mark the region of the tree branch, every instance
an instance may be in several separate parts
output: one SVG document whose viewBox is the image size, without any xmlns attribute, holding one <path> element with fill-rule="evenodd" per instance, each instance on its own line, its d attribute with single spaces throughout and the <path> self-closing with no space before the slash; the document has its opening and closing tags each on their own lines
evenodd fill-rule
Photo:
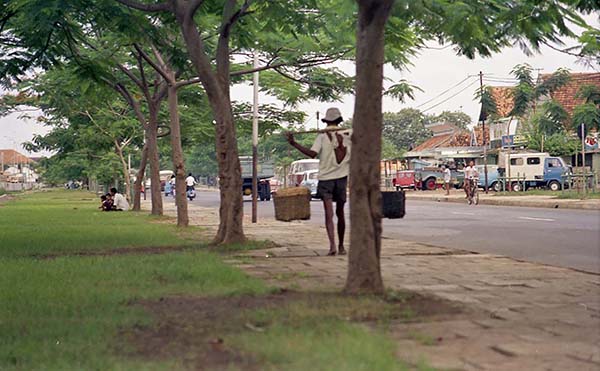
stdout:
<svg viewBox="0 0 600 371">
<path fill-rule="evenodd" d="M 157 12 L 168 11 L 170 10 L 170 6 L 168 2 L 151 4 L 146 4 L 133 0 L 115 0 L 118 2 L 130 8 L 147 12 Z"/>
<path fill-rule="evenodd" d="M 170 78 L 164 69 L 159 65 L 146 53 L 136 44 L 134 44 L 134 46 L 138 52 L 141 57 L 158 73 L 159 73 L 164 80 L 169 82 L 170 83 L 175 83 L 171 81 L 170 82 Z M 155 53 L 156 55 L 156 50 Z"/>
<path fill-rule="evenodd" d="M 138 67 L 140 72 L 141 81 L 143 85 L 144 86 L 148 86 L 148 84 L 144 70 L 143 65 L 143 58 L 142 54 L 138 51 L 138 55 L 137 53 L 136 58 L 138 63 Z M 135 48 L 138 49 L 137 44 L 134 44 Z"/>
<path fill-rule="evenodd" d="M 140 89 L 145 90 L 146 86 L 128 69 L 121 64 L 120 63 L 116 63 L 117 68 L 122 72 L 137 85 Z"/>
<path fill-rule="evenodd" d="M 543 41 L 542 43 L 552 49 L 561 53 L 567 54 L 568 55 L 575 56 L 581 58 L 586 56 L 580 53 L 574 53 L 570 51 L 567 49 L 561 49 L 552 45 L 548 42 L 547 41 Z"/>
<path fill-rule="evenodd" d="M 190 0 L 189 6 L 189 10 L 188 10 L 191 14 L 192 18 L 194 16 L 196 12 L 202 4 L 203 4 L 204 0 Z"/>
</svg>

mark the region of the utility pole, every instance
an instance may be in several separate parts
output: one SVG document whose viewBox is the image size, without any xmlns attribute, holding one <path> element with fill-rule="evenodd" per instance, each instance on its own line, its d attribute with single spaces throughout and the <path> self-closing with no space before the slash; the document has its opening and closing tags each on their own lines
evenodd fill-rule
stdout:
<svg viewBox="0 0 600 371">
<path fill-rule="evenodd" d="M 483 146 L 484 166 L 484 185 L 485 193 L 488 194 L 488 169 L 487 165 L 488 161 L 487 156 L 487 143 L 486 139 L 485 122 L 486 118 L 484 114 L 482 117 L 482 142 Z M 480 80 L 480 95 L 482 99 L 482 113 L 484 108 L 483 105 L 483 73 L 481 70 L 479 74 Z"/>
<path fill-rule="evenodd" d="M 253 77 L 253 110 L 252 133 L 252 223 L 257 223 L 257 209 L 258 187 L 258 167 L 257 160 L 258 153 L 257 149 L 258 141 L 258 114 L 259 72 L 254 72 Z M 254 68 L 258 68 L 259 61 L 258 60 L 258 53 L 254 50 L 253 63 Z"/>
<path fill-rule="evenodd" d="M 582 168 L 583 184 L 582 182 L 583 197 L 587 196 L 586 195 L 587 181 L 586 177 L 585 158 L 585 140 L 586 136 L 585 127 L 585 123 L 581 123 L 581 129 L 582 151 Z"/>
<path fill-rule="evenodd" d="M 318 110 L 316 113 L 317 124 L 316 127 L 317 131 L 319 128 L 320 114 Z"/>
</svg>

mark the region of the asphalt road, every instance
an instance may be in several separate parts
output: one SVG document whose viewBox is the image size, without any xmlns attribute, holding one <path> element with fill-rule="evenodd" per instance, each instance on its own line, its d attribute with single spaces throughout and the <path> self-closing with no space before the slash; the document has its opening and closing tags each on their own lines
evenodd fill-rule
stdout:
<svg viewBox="0 0 600 371">
<path fill-rule="evenodd" d="M 477 252 L 503 255 L 526 261 L 537 262 L 556 266 L 567 267 L 600 274 L 600 211 L 513 207 L 479 205 L 471 207 L 465 204 L 407 200 L 407 215 L 402 219 L 392 220 L 384 219 L 384 237 L 388 237 Z M 198 196 L 192 203 L 200 206 L 215 207 L 219 205 L 219 196 L 217 192 L 206 192 L 199 191 Z M 311 222 L 322 224 L 324 219 L 321 201 L 314 200 L 311 204 L 312 215 Z M 274 212 L 272 202 L 259 202 L 258 218 L 273 218 Z M 249 198 L 245 197 L 245 213 L 251 213 L 251 204 Z"/>
</svg>

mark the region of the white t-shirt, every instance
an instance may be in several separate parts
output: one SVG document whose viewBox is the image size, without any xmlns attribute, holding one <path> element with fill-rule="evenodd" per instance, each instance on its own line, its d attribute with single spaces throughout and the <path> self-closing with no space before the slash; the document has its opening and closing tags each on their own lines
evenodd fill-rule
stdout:
<svg viewBox="0 0 600 371">
<path fill-rule="evenodd" d="M 331 132 L 331 140 L 326 133 L 320 133 L 316 138 L 311 150 L 317 153 L 320 161 L 318 179 L 321 180 L 331 180 L 346 177 L 349 175 L 349 171 L 351 147 L 351 141 L 352 129 Z M 336 159 L 334 150 L 338 145 L 336 133 L 342 136 L 343 144 L 347 149 L 346 155 L 339 165 Z M 337 128 L 337 126 L 328 126 L 328 128 Z"/>
<path fill-rule="evenodd" d="M 444 171 L 444 176 L 443 174 L 444 181 L 445 183 L 449 183 L 451 180 L 451 172 L 449 168 L 445 168 Z"/>
<path fill-rule="evenodd" d="M 116 193 L 113 197 L 114 203 L 114 207 L 118 210 L 128 211 L 129 207 L 129 205 L 126 199 L 122 194 L 118 193 Z"/>
<path fill-rule="evenodd" d="M 468 166 L 464 169 L 465 179 L 472 179 L 476 177 L 478 177 L 479 174 L 476 168 L 474 167 Z"/>
<path fill-rule="evenodd" d="M 194 186 L 196 183 L 195 178 L 192 176 L 188 176 L 185 181 L 186 181 L 186 185 L 189 186 Z"/>
</svg>

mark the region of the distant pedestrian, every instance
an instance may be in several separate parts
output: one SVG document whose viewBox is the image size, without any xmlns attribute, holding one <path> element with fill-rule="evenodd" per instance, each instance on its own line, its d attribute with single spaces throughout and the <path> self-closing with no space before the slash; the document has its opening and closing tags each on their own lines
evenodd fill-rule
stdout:
<svg viewBox="0 0 600 371">
<path fill-rule="evenodd" d="M 445 165 L 444 172 L 443 170 L 443 175 L 444 183 L 446 191 L 446 195 L 449 195 L 450 193 L 451 172 L 449 166 L 450 165 Z"/>
<path fill-rule="evenodd" d="M 321 120 L 327 124 L 326 130 L 332 130 L 318 134 L 313 145 L 310 149 L 296 142 L 292 134 L 288 134 L 287 139 L 290 144 L 305 155 L 311 158 L 319 157 L 319 167 L 317 193 L 317 197 L 322 199 L 325 211 L 325 223 L 330 245 L 328 255 L 332 256 L 337 254 L 346 255 L 344 244 L 345 222 L 344 207 L 347 196 L 347 185 L 351 148 L 351 129 L 342 131 L 338 130 L 338 126 L 343 120 L 338 108 L 329 108 L 326 113 L 325 118 Z M 335 245 L 333 215 L 333 202 L 336 202 L 337 227 L 339 242 L 337 250 Z"/>
<path fill-rule="evenodd" d="M 475 186 L 478 186 L 476 182 L 479 175 L 478 171 L 474 164 L 474 161 L 471 160 L 468 166 L 464 168 L 464 188 L 467 200 L 468 199 L 469 199 L 471 191 L 471 184 L 475 182 Z"/>
<path fill-rule="evenodd" d="M 129 209 L 129 204 L 125 197 L 125 196 L 118 192 L 116 188 L 111 188 L 109 193 L 113 196 L 113 201 L 114 209 L 118 211 L 128 211 Z"/>
</svg>

